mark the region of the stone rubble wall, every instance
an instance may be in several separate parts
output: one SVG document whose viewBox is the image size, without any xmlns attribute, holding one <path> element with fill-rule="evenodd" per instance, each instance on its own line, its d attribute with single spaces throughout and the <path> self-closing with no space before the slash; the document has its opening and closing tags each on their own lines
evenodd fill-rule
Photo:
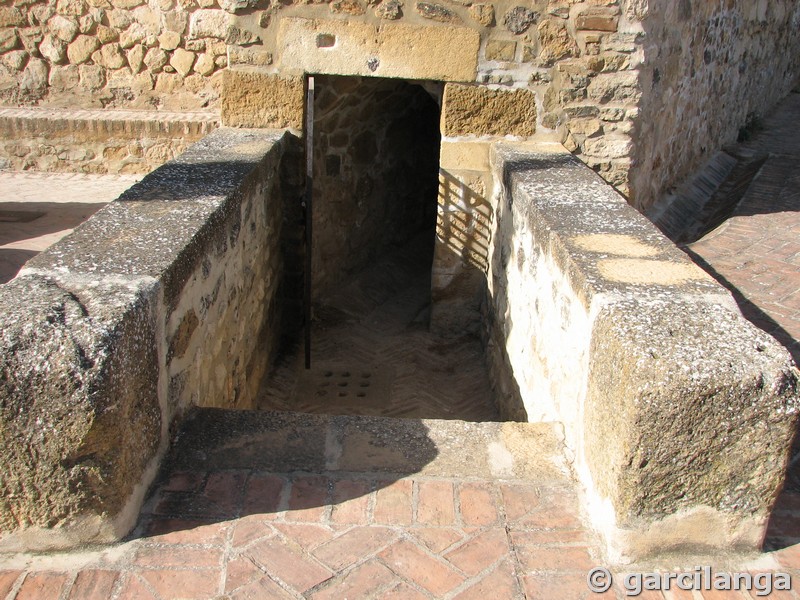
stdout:
<svg viewBox="0 0 800 600">
<path fill-rule="evenodd" d="M 522 6 L 508 0 L 492 3 L 455 2 L 435 3 L 391 0 L 375 3 L 336 0 L 330 3 L 277 3 L 264 10 L 259 3 L 243 2 L 229 14 L 220 9 L 204 9 L 210 22 L 227 23 L 239 41 L 228 45 L 229 66 L 223 83 L 221 109 L 225 125 L 302 128 L 302 97 L 294 93 L 302 85 L 302 74 L 351 75 L 439 81 L 465 84 L 452 90 L 453 95 L 489 103 L 496 129 L 503 126 L 510 103 L 497 100 L 500 96 L 531 93 L 535 99 L 536 112 L 522 114 L 527 126 L 498 134 L 561 140 L 619 189 L 626 192 L 632 145 L 630 135 L 638 99 L 638 69 L 642 56 L 640 23 L 630 19 L 615 0 L 539 2 Z M 477 126 L 469 135 L 484 135 Z"/>
<path fill-rule="evenodd" d="M 772 505 L 781 489 L 800 407 L 799 373 L 783 346 L 744 319 L 730 294 L 692 262 L 640 214 L 582 164 L 556 144 L 496 144 L 491 153 L 498 219 L 494 222 L 488 276 L 486 335 L 491 375 L 505 416 L 524 420 L 563 422 L 567 444 L 584 487 L 590 520 L 606 540 L 612 560 L 629 561 L 682 549 L 760 549 Z"/>
<path fill-rule="evenodd" d="M 282 277 L 281 233 L 284 190 L 280 175 L 284 153 L 292 148 L 294 137 L 281 132 L 219 129 L 140 181 L 55 245 L 31 260 L 16 279 L 0 287 L 0 442 L 7 452 L 0 476 L 0 549 L 11 551 L 54 548 L 117 540 L 131 529 L 179 418 L 192 406 L 251 409 L 280 332 L 277 300 Z"/>
<path fill-rule="evenodd" d="M 226 125 L 301 128 L 286 117 L 284 109 L 257 104 L 240 91 L 240 81 L 225 88 L 226 73 L 237 70 L 242 78 L 271 74 L 291 79 L 310 73 L 425 79 L 485 86 L 492 90 L 530 90 L 536 97 L 537 114 L 523 135 L 557 139 L 643 210 L 656 202 L 711 153 L 732 140 L 751 115 L 761 115 L 785 95 L 800 75 L 800 7 L 792 0 L 742 0 L 702 2 L 695 0 L 537 0 L 533 2 L 452 0 L 429 1 L 387 0 L 275 1 L 262 0 L 13 0 L 0 8 L 0 100 L 3 104 L 177 110 L 225 110 L 225 94 L 268 118 L 232 118 Z M 275 96 L 251 79 L 256 98 Z"/>
<path fill-rule="evenodd" d="M 631 171 L 632 196 L 638 208 L 646 209 L 663 200 L 721 148 L 736 141 L 741 129 L 757 124 L 757 119 L 766 115 L 800 82 L 800 4 L 794 0 L 737 0 L 700 2 L 695 0 L 652 0 L 630 4 L 634 18 L 640 18 L 644 27 L 644 61 L 640 68 L 641 99 L 633 132 L 635 165 Z"/>
<path fill-rule="evenodd" d="M 350 77 L 318 76 L 315 81 L 314 184 L 312 287 L 315 301 L 322 297 L 346 277 L 362 268 L 387 248 L 402 244 L 420 232 L 434 227 L 439 143 L 437 102 L 421 87 L 397 80 Z"/>
<path fill-rule="evenodd" d="M 27 107 L 23 108 L 0 108 L 0 168 L 46 172 L 77 172 L 99 174 L 140 174 L 147 173 L 181 154 L 189 144 L 199 140 L 218 126 L 218 117 L 209 113 L 171 113 L 162 111 L 86 110 L 69 110 Z"/>
</svg>

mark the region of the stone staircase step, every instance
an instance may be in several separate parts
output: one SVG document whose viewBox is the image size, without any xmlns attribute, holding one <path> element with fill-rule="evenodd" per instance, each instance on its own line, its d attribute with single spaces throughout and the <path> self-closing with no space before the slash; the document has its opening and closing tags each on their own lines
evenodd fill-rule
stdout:
<svg viewBox="0 0 800 600">
<path fill-rule="evenodd" d="M 383 474 L 394 479 L 411 476 L 521 480 L 546 484 L 571 482 L 571 469 L 565 457 L 561 424 L 556 423 L 476 422 L 427 419 L 402 419 L 381 417 L 315 415 L 289 412 L 247 411 L 201 408 L 193 411 L 184 422 L 162 472 L 241 470 L 281 473 L 304 472 L 310 473 Z"/>
</svg>

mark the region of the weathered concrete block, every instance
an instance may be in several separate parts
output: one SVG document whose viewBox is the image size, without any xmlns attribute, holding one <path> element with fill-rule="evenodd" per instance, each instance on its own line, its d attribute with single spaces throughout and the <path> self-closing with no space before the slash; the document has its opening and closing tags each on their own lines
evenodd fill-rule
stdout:
<svg viewBox="0 0 800 600">
<path fill-rule="evenodd" d="M 445 136 L 489 135 L 502 136 L 508 135 L 517 136 L 530 136 L 535 133 L 536 123 L 536 100 L 532 91 L 525 89 L 504 90 L 474 85 L 446 84 L 442 109 L 442 131 Z"/>
<path fill-rule="evenodd" d="M 474 81 L 476 73 L 480 40 L 478 32 L 470 28 L 451 26 L 424 27 L 398 23 L 388 23 L 377 26 L 350 20 L 317 20 L 297 18 L 282 18 L 278 35 L 276 61 L 281 69 L 333 75 L 353 75 L 445 81 Z"/>
<path fill-rule="evenodd" d="M 143 179 L 55 245 L 28 262 L 18 278 L 0 288 L 0 439 L 8 454 L 0 473 L 0 548 L 7 550 L 46 549 L 117 540 L 134 526 L 140 504 L 169 442 L 169 427 L 193 404 L 234 408 L 251 407 L 277 338 L 275 301 L 281 273 L 280 236 L 282 203 L 278 173 L 288 136 L 278 132 L 219 129 Z"/>
<path fill-rule="evenodd" d="M 59 278 L 49 274 L 36 275 L 30 268 L 28 274 L 0 287 L 0 325 L 2 329 L 0 360 L 0 396 L 2 400 L 0 438 L 6 456 L 0 473 L 0 548 L 8 550 L 67 546 L 79 541 L 108 542 L 123 536 L 133 524 L 146 488 L 140 484 L 149 468 L 155 474 L 154 458 L 162 441 L 162 418 L 158 394 L 158 355 L 154 309 L 156 290 L 155 282 L 147 279 L 117 283 L 80 278 Z"/>
<path fill-rule="evenodd" d="M 254 71 L 226 70 L 224 74 L 221 111 L 221 118 L 224 125 L 234 127 L 292 128 L 303 129 L 304 83 L 302 77 L 286 77 L 275 75 L 269 75 Z"/>
<path fill-rule="evenodd" d="M 499 387 L 516 393 L 527 419 L 563 421 L 568 445 L 575 454 L 576 467 L 586 489 L 587 507 L 595 527 L 605 536 L 612 559 L 627 560 L 680 549 L 744 547 L 754 549 L 761 544 L 771 506 L 780 489 L 800 406 L 797 372 L 786 349 L 744 319 L 730 294 L 682 253 L 586 166 L 554 145 L 533 151 L 496 146 L 492 157 L 496 177 L 503 177 L 506 193 L 495 201 L 499 211 L 492 240 L 489 286 L 491 352 L 507 359 L 507 364 L 489 358 Z"/>
<path fill-rule="evenodd" d="M 604 498 L 605 508 L 595 507 L 599 514 L 613 509 L 613 525 L 607 522 L 609 542 L 618 555 L 634 557 L 696 546 L 758 548 L 763 540 L 769 512 L 781 488 L 795 427 L 798 404 L 798 381 L 785 350 L 768 335 L 745 321 L 736 309 L 698 299 L 662 300 L 623 299 L 603 308 L 594 320 L 585 414 L 585 461 L 600 498 Z"/>
</svg>

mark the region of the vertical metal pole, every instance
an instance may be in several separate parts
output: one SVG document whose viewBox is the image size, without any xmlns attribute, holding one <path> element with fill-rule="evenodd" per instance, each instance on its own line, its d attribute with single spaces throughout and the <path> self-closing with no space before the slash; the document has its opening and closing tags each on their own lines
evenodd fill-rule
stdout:
<svg viewBox="0 0 800 600">
<path fill-rule="evenodd" d="M 306 103 L 305 141 L 306 161 L 306 181 L 303 204 L 305 212 L 305 262 L 304 285 L 304 315 L 305 325 L 304 329 L 305 343 L 305 368 L 310 370 L 311 364 L 311 297 L 312 275 L 312 208 L 313 186 L 313 135 L 314 113 L 314 97 L 315 89 L 313 76 L 309 76 Z"/>
</svg>

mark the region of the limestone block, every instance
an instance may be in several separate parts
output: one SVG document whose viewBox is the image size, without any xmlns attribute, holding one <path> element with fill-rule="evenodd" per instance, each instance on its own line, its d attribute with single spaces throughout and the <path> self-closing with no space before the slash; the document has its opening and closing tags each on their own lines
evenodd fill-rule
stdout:
<svg viewBox="0 0 800 600">
<path fill-rule="evenodd" d="M 235 46 L 228 47 L 228 61 L 230 65 L 241 65 L 264 66 L 272 64 L 273 59 L 271 53 L 261 50 L 242 48 Z"/>
<path fill-rule="evenodd" d="M 28 100 L 41 98 L 46 93 L 48 81 L 48 67 L 46 61 L 36 58 L 31 58 L 22 73 L 20 81 L 20 93 Z"/>
<path fill-rule="evenodd" d="M 180 10 L 175 10 L 171 11 L 168 11 L 162 14 L 163 26 L 166 31 L 172 31 L 183 35 L 189 21 L 189 15 L 187 12 Z"/>
<path fill-rule="evenodd" d="M 105 12 L 105 14 L 111 27 L 120 31 L 124 30 L 131 25 L 133 18 L 128 10 L 110 10 Z"/>
<path fill-rule="evenodd" d="M 156 73 L 160 72 L 167 63 L 169 59 L 169 55 L 163 50 L 159 48 L 151 48 L 147 52 L 144 58 L 144 62 L 148 69 Z"/>
<path fill-rule="evenodd" d="M 492 156 L 493 165 L 506 161 L 515 167 L 504 173 L 515 226 L 529 228 L 519 240 L 530 240 L 527 254 L 535 256 L 538 270 L 517 289 L 536 294 L 536 281 L 563 282 L 560 287 L 547 283 L 539 300 L 533 324 L 543 325 L 545 301 L 568 300 L 571 307 L 578 305 L 583 326 L 570 343 L 563 337 L 552 343 L 525 325 L 528 298 L 509 298 L 514 334 L 544 343 L 525 364 L 571 349 L 564 359 L 576 361 L 549 390 L 565 428 L 568 444 L 577 451 L 577 471 L 587 489 L 588 513 L 609 544 L 611 560 L 636 560 L 651 554 L 702 548 L 757 548 L 762 541 L 769 511 L 780 489 L 800 407 L 798 373 L 784 347 L 744 319 L 730 294 L 697 266 L 586 166 L 566 153 L 547 154 L 500 148 Z M 546 379 L 557 377 L 558 364 L 546 362 Z M 529 273 L 511 266 L 506 274 Z M 548 391 L 538 389 L 537 399 Z M 577 378 L 582 384 L 569 387 Z"/>
<path fill-rule="evenodd" d="M 579 52 L 577 44 L 570 34 L 566 26 L 563 22 L 548 19 L 541 22 L 538 26 L 539 39 L 541 48 L 540 55 L 540 62 L 542 66 L 550 66 L 559 60 L 571 57 L 578 56 Z"/>
<path fill-rule="evenodd" d="M 143 64 L 145 53 L 145 47 L 139 44 L 126 51 L 126 58 L 132 73 L 136 74 L 140 72 Z"/>
<path fill-rule="evenodd" d="M 760 545 L 770 510 L 781 486 L 797 416 L 797 371 L 791 367 L 787 354 L 768 336 L 748 323 L 733 309 L 691 301 L 664 300 L 647 304 L 633 300 L 608 307 L 599 314 L 592 335 L 590 379 L 586 403 L 586 459 L 599 495 L 611 503 L 617 517 L 611 543 L 621 555 L 640 556 L 695 545 L 756 548 Z M 631 315 L 647 315 L 646 321 Z"/>
<path fill-rule="evenodd" d="M 70 63 L 75 64 L 82 64 L 89 60 L 93 53 L 98 48 L 99 43 L 95 37 L 87 35 L 79 35 L 67 48 L 67 55 Z"/>
<path fill-rule="evenodd" d="M 18 72 L 23 69 L 29 57 L 28 53 L 23 50 L 14 50 L 16 51 L 11 51 L 4 54 L 0 58 L 3 65 L 12 71 Z"/>
<path fill-rule="evenodd" d="M 95 52 L 92 56 L 93 61 L 97 64 L 112 70 L 119 69 L 125 66 L 127 62 L 125 56 L 120 48 L 119 44 L 113 43 L 101 47 L 99 51 Z"/>
<path fill-rule="evenodd" d="M 94 91 L 100 89 L 104 86 L 106 81 L 104 69 L 98 65 L 80 65 L 79 69 L 80 81 L 80 87 L 90 91 Z"/>
<path fill-rule="evenodd" d="M 59 39 L 67 43 L 72 42 L 79 33 L 79 27 L 77 22 L 73 19 L 60 15 L 54 15 L 47 23 L 48 30 Z"/>
<path fill-rule="evenodd" d="M 121 33 L 119 41 L 121 48 L 127 49 L 144 42 L 148 36 L 147 31 L 138 23 L 134 23 L 125 31 Z"/>
<path fill-rule="evenodd" d="M 403 23 L 387 23 L 377 26 L 352 20 L 315 20 L 296 18 L 282 18 L 278 32 L 276 61 L 283 70 L 299 70 L 311 73 L 373 76 L 414 79 L 429 79 L 443 81 L 474 81 L 477 66 L 480 38 L 478 32 L 469 28 L 450 26 L 432 27 L 416 26 Z M 335 39 L 333 45 L 321 44 L 318 39 Z"/>
<path fill-rule="evenodd" d="M 237 45 L 242 46 L 260 43 L 261 39 L 260 36 L 253 32 L 243 28 L 235 26 L 230 26 L 225 37 L 225 42 L 230 45 Z"/>
<path fill-rule="evenodd" d="M 403 4 L 398 0 L 390 0 L 381 3 L 375 10 L 375 14 L 382 19 L 387 20 L 396 20 L 402 17 L 402 8 Z"/>
<path fill-rule="evenodd" d="M 230 13 L 234 13 L 237 11 L 255 7 L 259 0 L 220 0 L 219 4 L 222 9 Z"/>
<path fill-rule="evenodd" d="M 628 136 L 622 137 L 605 136 L 586 140 L 583 146 L 583 153 L 589 156 L 601 158 L 622 158 L 630 155 L 632 148 L 632 141 Z"/>
<path fill-rule="evenodd" d="M 577 15 L 575 22 L 577 30 L 588 30 L 616 32 L 619 18 L 618 15 L 618 10 L 612 9 L 594 8 L 590 8 Z"/>
<path fill-rule="evenodd" d="M 228 34 L 228 30 L 231 24 L 231 15 L 223 10 L 203 9 L 193 12 L 190 18 L 190 28 L 189 39 L 208 38 L 213 38 L 224 40 Z"/>
<path fill-rule="evenodd" d="M 517 43 L 512 41 L 491 40 L 487 42 L 485 50 L 485 56 L 487 60 L 498 61 L 513 61 L 516 53 Z"/>
<path fill-rule="evenodd" d="M 152 10 L 148 7 L 144 6 L 140 6 L 132 10 L 131 13 L 135 22 L 142 26 L 147 33 L 148 36 L 158 36 L 163 30 L 162 21 L 158 12 Z"/>
<path fill-rule="evenodd" d="M 145 3 L 145 0 L 110 0 L 112 5 L 116 8 L 121 9 L 131 9 L 140 6 Z"/>
<path fill-rule="evenodd" d="M 60 64 L 66 61 L 66 44 L 62 41 L 52 35 L 46 35 L 43 40 L 39 45 L 39 51 L 42 56 L 54 64 Z"/>
<path fill-rule="evenodd" d="M 533 92 L 527 89 L 497 90 L 483 86 L 455 84 L 450 83 L 445 86 L 442 113 L 442 131 L 445 136 L 488 135 L 532 136 L 535 132 L 536 122 L 536 101 Z"/>
<path fill-rule="evenodd" d="M 67 523 L 88 541 L 111 541 L 123 533 L 115 528 L 113 517 L 120 513 L 154 455 L 161 435 L 161 421 L 157 390 L 157 356 L 154 325 L 147 294 L 140 296 L 137 287 L 104 283 L 95 287 L 56 281 L 48 277 L 29 276 L 2 286 L 3 306 L 24 308 L 2 311 L 3 349 L 0 359 L 3 428 L 0 433 L 6 453 L 1 475 L 5 492 L 0 512 L 0 544 L 8 548 L 7 533 L 18 533 L 17 543 L 42 548 L 68 545 L 70 536 L 59 537 L 58 530 L 47 530 Z M 130 523 L 136 516 L 126 515 Z"/>
<path fill-rule="evenodd" d="M 214 57 L 210 54 L 204 53 L 199 55 L 193 67 L 194 71 L 204 76 L 212 75 L 215 69 Z"/>
<path fill-rule="evenodd" d="M 57 12 L 61 14 L 79 17 L 85 13 L 87 8 L 86 3 L 82 0 L 58 0 L 56 7 Z"/>
<path fill-rule="evenodd" d="M 20 9 L 16 7 L 5 6 L 0 8 L 0 28 L 13 27 L 25 27 L 28 23 L 26 16 Z"/>
<path fill-rule="evenodd" d="M 600 120 L 596 118 L 591 118 L 587 119 L 573 119 L 568 122 L 567 126 L 571 133 L 576 134 L 591 136 L 601 132 L 602 130 L 602 125 Z"/>
<path fill-rule="evenodd" d="M 170 63 L 181 76 L 186 77 L 190 72 L 195 60 L 195 54 L 191 52 L 178 48 L 173 54 L 170 60 Z"/>
<path fill-rule="evenodd" d="M 70 65 L 63 67 L 52 67 L 49 74 L 49 83 L 50 87 L 58 91 L 64 91 L 71 90 L 77 87 L 79 83 L 79 67 L 74 65 Z"/>
<path fill-rule="evenodd" d="M 0 30 L 0 52 L 7 52 L 13 50 L 17 47 L 19 40 L 15 29 L 7 29 L 5 30 Z"/>
<path fill-rule="evenodd" d="M 181 40 L 181 36 L 179 33 L 172 31 L 164 31 L 158 38 L 159 45 L 163 50 L 167 51 L 171 51 L 176 49 L 180 44 Z"/>
<path fill-rule="evenodd" d="M 485 142 L 471 142 L 459 141 L 455 142 L 447 141 L 442 141 L 440 153 L 440 168 L 451 171 L 472 171 L 489 172 L 489 160 L 490 144 Z"/>
<path fill-rule="evenodd" d="M 101 44 L 108 44 L 119 41 L 119 33 L 113 28 L 102 25 L 97 27 L 96 35 Z"/>
<path fill-rule="evenodd" d="M 495 10 L 493 4 L 477 3 L 470 6 L 469 11 L 470 17 L 482 26 L 487 27 L 491 26 L 495 24 Z"/>
<path fill-rule="evenodd" d="M 225 72 L 221 102 L 221 117 L 224 125 L 237 127 L 291 128 L 302 129 L 303 123 L 304 83 L 302 77 L 284 77 L 254 72 L 230 70 Z"/>
<path fill-rule="evenodd" d="M 639 74 L 635 71 L 627 72 L 600 74 L 593 78 L 587 89 L 589 99 L 599 103 L 618 102 L 636 103 L 641 96 L 641 91 L 639 83 Z"/>
</svg>

